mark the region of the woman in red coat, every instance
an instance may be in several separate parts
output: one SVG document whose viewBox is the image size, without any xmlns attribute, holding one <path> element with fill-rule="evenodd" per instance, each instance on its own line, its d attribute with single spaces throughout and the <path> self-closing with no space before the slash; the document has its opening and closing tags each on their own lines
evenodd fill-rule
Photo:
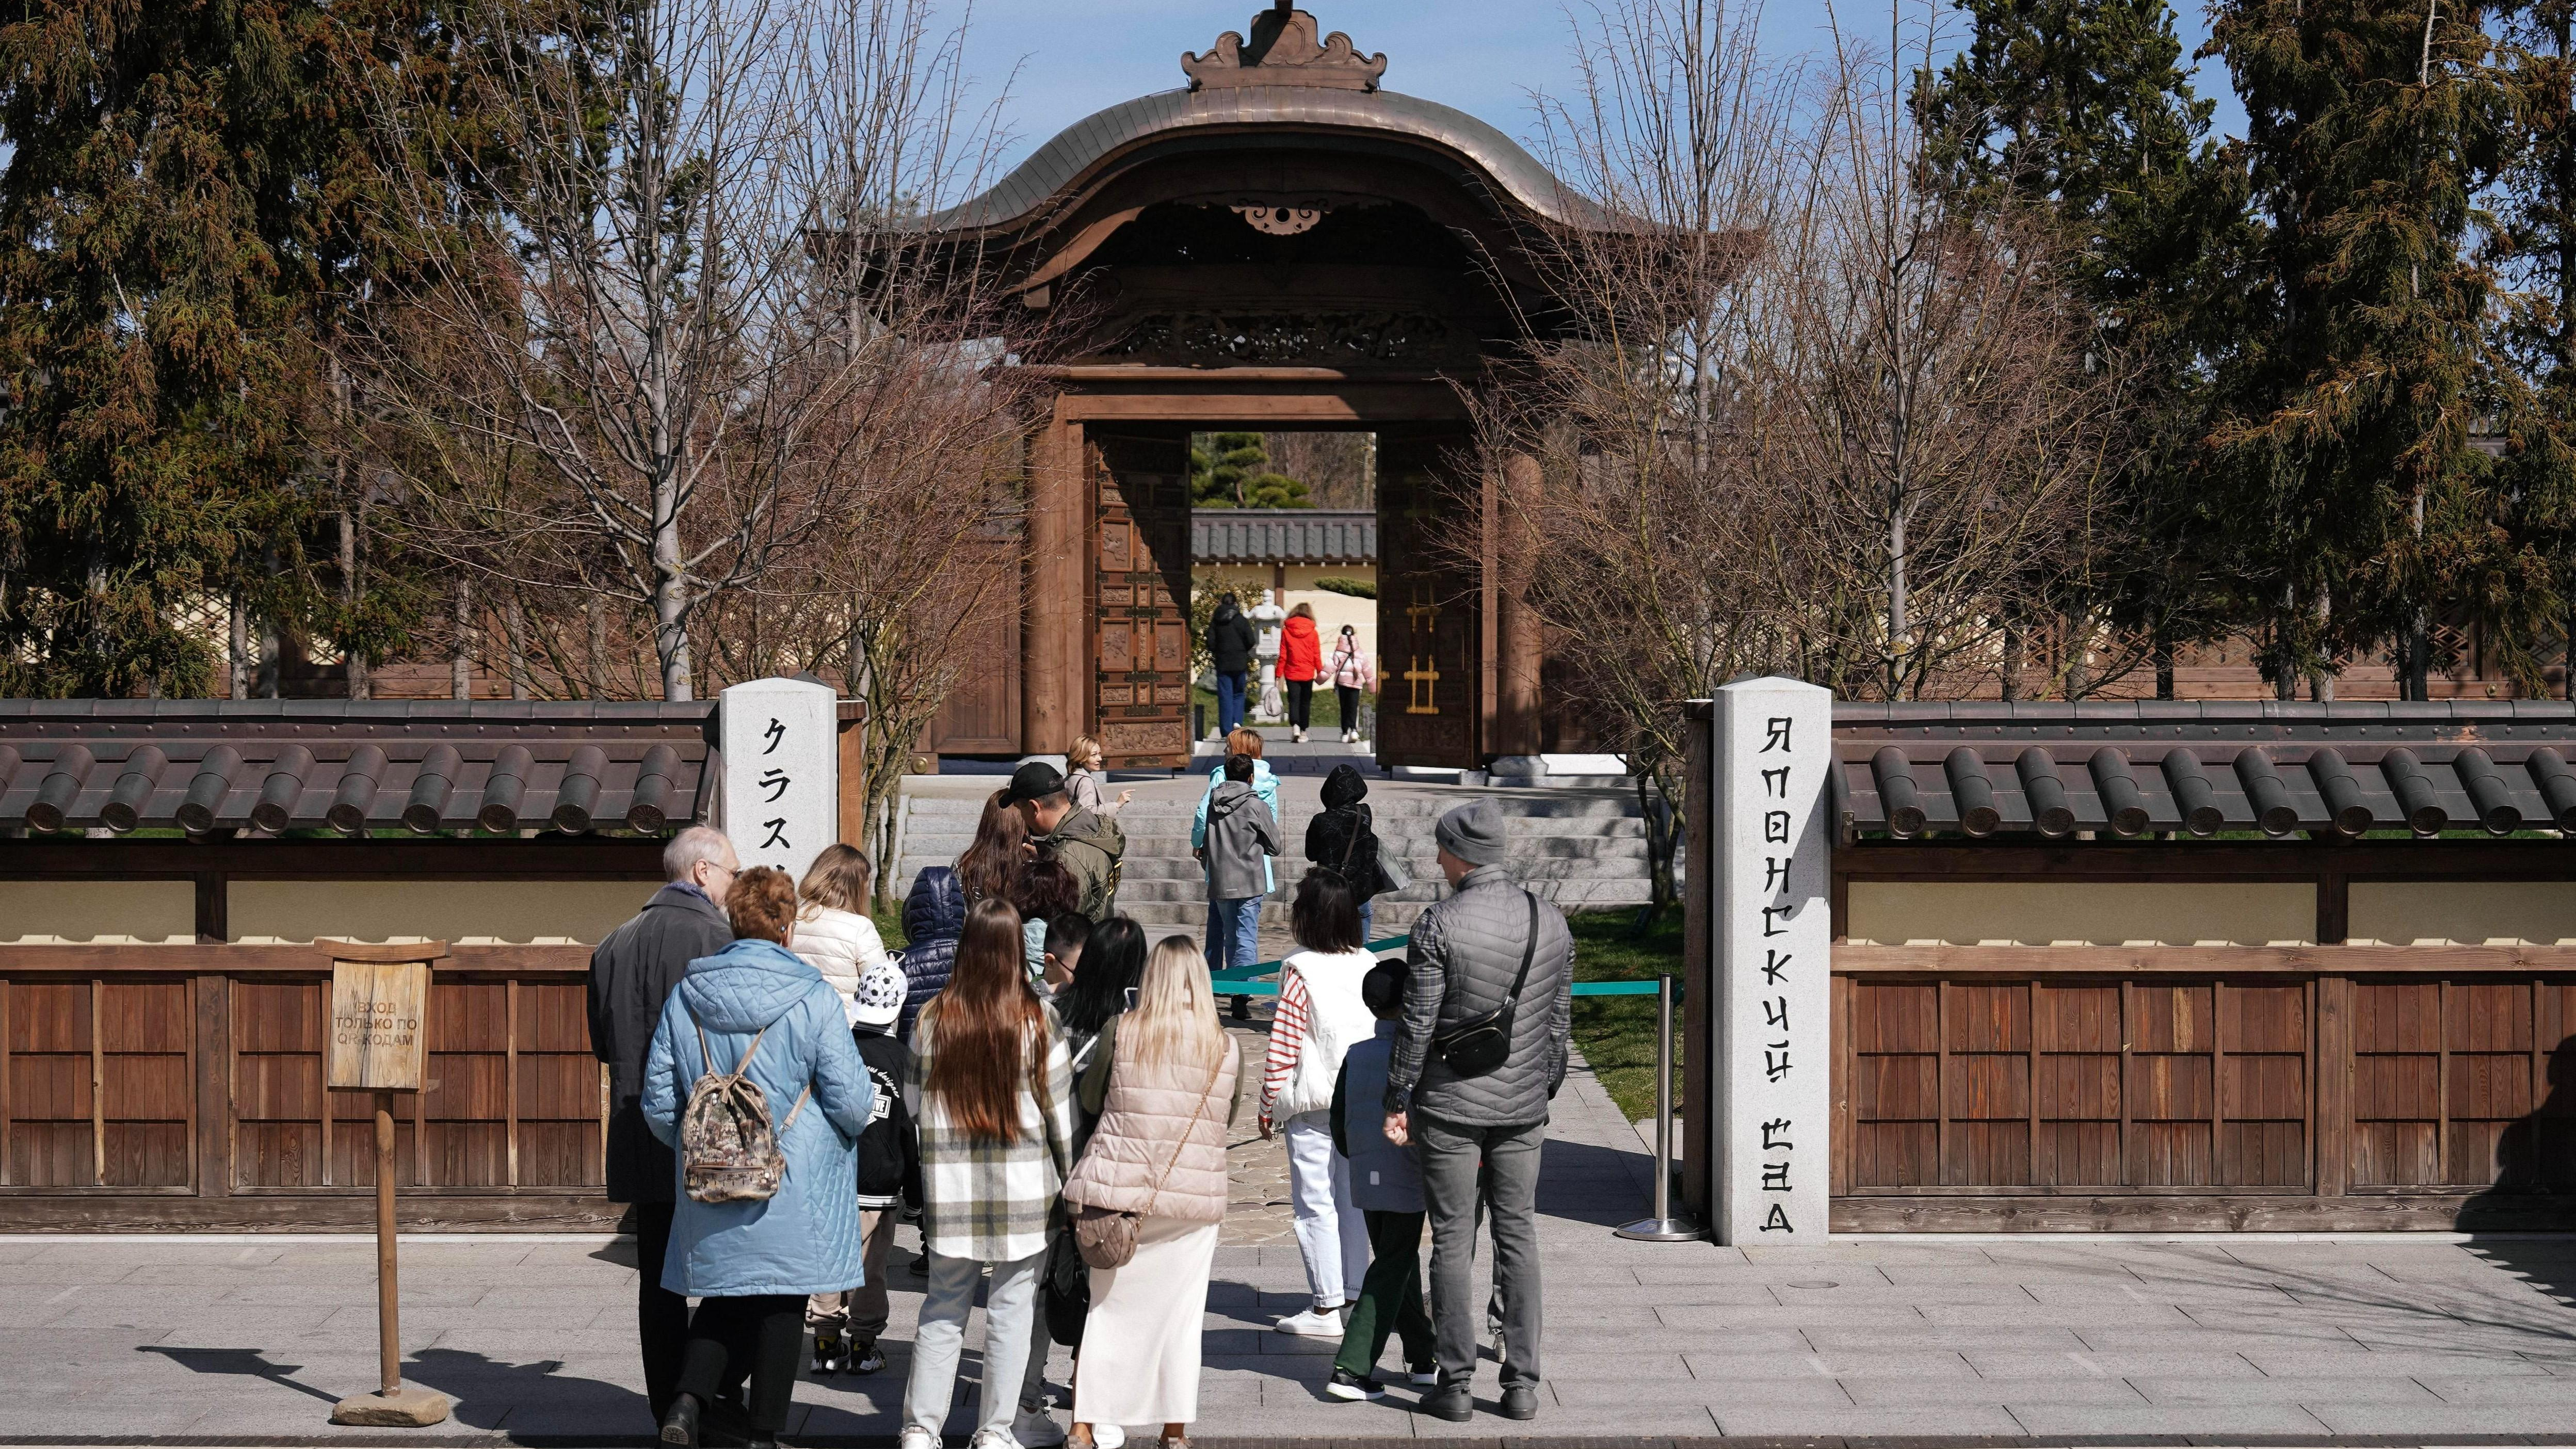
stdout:
<svg viewBox="0 0 2576 1449">
<path fill-rule="evenodd" d="M 1322 662 L 1321 640 L 1311 604 L 1302 602 L 1293 607 L 1283 625 L 1277 674 L 1285 686 L 1287 710 L 1293 741 L 1303 743 L 1306 738 L 1314 687 Z"/>
</svg>

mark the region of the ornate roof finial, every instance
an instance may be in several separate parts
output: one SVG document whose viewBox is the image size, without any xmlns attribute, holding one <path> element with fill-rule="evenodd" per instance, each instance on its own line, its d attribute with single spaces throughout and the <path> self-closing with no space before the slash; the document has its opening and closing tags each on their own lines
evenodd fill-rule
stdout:
<svg viewBox="0 0 2576 1449">
<path fill-rule="evenodd" d="M 1374 91 L 1387 65 L 1384 53 L 1362 57 L 1347 34 L 1336 31 L 1318 41 L 1318 25 L 1310 13 L 1294 8 L 1292 0 L 1276 0 L 1272 8 L 1253 17 L 1250 40 L 1232 30 L 1221 35 L 1205 55 L 1184 52 L 1181 63 L 1193 90 L 1258 85 L 1286 85 Z"/>
</svg>

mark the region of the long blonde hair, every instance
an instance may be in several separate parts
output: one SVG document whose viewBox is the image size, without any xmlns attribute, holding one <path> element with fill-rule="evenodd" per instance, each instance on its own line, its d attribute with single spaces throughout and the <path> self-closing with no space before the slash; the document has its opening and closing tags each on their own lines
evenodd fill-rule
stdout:
<svg viewBox="0 0 2576 1449">
<path fill-rule="evenodd" d="M 1136 1006 L 1120 1021 L 1120 1049 L 1138 1060 L 1213 1067 L 1227 1048 L 1227 1040 L 1215 1005 L 1207 960 L 1191 937 L 1176 935 L 1165 937 L 1152 948 L 1138 988 Z"/>
</svg>

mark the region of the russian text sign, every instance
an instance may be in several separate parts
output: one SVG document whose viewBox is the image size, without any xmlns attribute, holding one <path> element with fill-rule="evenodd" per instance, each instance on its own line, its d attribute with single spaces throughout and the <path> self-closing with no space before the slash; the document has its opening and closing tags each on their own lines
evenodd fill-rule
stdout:
<svg viewBox="0 0 2576 1449">
<path fill-rule="evenodd" d="M 799 880 L 816 855 L 838 839 L 837 721 L 835 692 L 816 682 L 771 677 L 732 686 L 719 695 L 719 736 L 724 769 L 722 788 L 723 825 L 744 867 L 774 866 Z"/>
<path fill-rule="evenodd" d="M 1711 1126 L 1714 1226 L 1720 1243 L 1818 1243 L 1829 1233 L 1830 928 L 1828 770 L 1831 766 L 1831 694 L 1823 689 L 1787 679 L 1759 678 L 1724 686 L 1716 697 L 1712 837 L 1717 858 L 1707 877 L 1714 893 L 1716 1121 Z"/>
<path fill-rule="evenodd" d="M 328 1024 L 327 1084 L 330 1088 L 413 1091 L 423 1089 L 426 1063 L 425 1018 L 431 967 L 425 962 L 365 962 L 334 960 Z"/>
</svg>

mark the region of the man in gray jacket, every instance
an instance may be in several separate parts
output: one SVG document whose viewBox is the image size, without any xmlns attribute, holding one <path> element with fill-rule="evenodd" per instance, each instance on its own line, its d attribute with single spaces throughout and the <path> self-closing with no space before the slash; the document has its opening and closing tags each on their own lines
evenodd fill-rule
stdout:
<svg viewBox="0 0 2576 1449">
<path fill-rule="evenodd" d="M 593 1053 L 609 1067 L 611 1107 L 606 1146 L 606 1194 L 612 1202 L 630 1203 L 639 1252 L 638 1325 L 648 1403 L 657 1424 L 671 1407 L 687 1339 L 688 1300 L 660 1286 L 675 1210 L 674 1153 L 653 1136 L 639 1105 L 645 1060 L 667 998 L 694 959 L 719 954 L 735 937 L 721 903 L 738 870 L 738 857 L 728 838 L 717 829 L 695 824 L 674 835 L 661 856 L 667 881 L 637 915 L 610 932 L 593 952 L 588 988 L 588 1012 Z"/>
<path fill-rule="evenodd" d="M 1541 1294 L 1534 1197 L 1550 1102 L 1563 1081 L 1570 1050 L 1572 936 L 1560 911 L 1520 887 L 1504 864 L 1508 823 L 1491 800 L 1481 800 L 1446 813 L 1436 825 L 1439 864 L 1456 893 L 1423 913 L 1412 929 L 1405 1016 L 1395 1042 L 1384 1101 L 1387 1139 L 1414 1147 L 1421 1169 L 1433 1242 L 1430 1295 L 1442 1383 L 1422 1400 L 1423 1410 L 1453 1422 L 1470 1418 L 1478 1339 L 1471 1284 L 1480 1165 L 1487 1181 L 1497 1285 L 1505 1304 L 1501 1412 L 1510 1419 L 1534 1418 L 1540 1377 Z M 1452 1068 L 1439 1045 L 1444 1035 L 1511 1003 L 1507 1054 L 1492 1070 L 1465 1076 Z M 1526 957 L 1528 974 L 1513 997 Z"/>
</svg>

